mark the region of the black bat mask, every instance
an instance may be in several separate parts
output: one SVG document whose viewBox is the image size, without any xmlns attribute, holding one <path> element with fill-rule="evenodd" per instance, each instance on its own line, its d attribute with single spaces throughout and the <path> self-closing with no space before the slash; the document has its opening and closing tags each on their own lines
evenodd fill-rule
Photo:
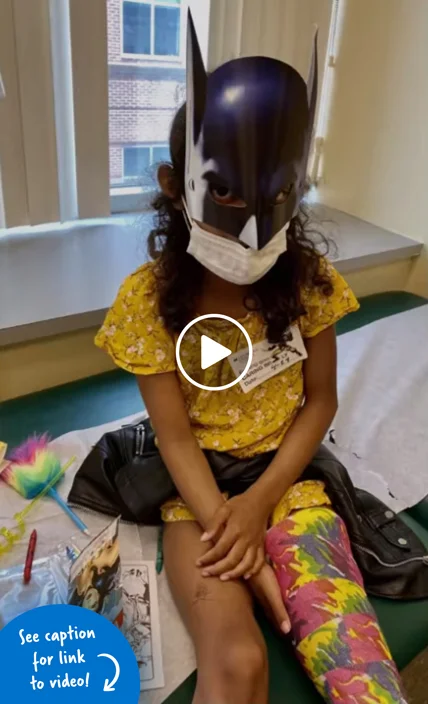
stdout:
<svg viewBox="0 0 428 704">
<path fill-rule="evenodd" d="M 186 176 L 185 191 L 188 213 L 192 219 L 223 231 L 255 250 L 263 249 L 276 234 L 283 231 L 297 211 L 304 194 L 309 155 L 316 109 L 318 74 L 316 37 L 311 71 L 308 85 L 295 69 L 281 61 L 264 57 L 254 57 L 231 60 L 207 76 L 192 18 L 189 12 L 187 62 L 187 111 Z"/>
</svg>

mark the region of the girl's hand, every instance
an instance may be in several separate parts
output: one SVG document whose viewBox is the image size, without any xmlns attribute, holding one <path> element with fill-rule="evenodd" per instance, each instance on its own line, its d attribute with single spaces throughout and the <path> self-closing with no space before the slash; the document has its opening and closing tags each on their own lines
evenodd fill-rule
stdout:
<svg viewBox="0 0 428 704">
<path fill-rule="evenodd" d="M 265 561 L 263 548 L 267 524 L 267 517 L 260 507 L 260 502 L 256 503 L 248 492 L 228 501 L 217 511 L 207 527 L 207 531 L 201 538 L 202 542 L 215 542 L 214 546 L 196 564 L 204 569 L 202 575 L 207 577 L 220 576 L 221 581 L 226 581 L 243 577 L 248 579 L 261 570 Z"/>
<path fill-rule="evenodd" d="M 288 614 L 284 604 L 279 585 L 273 569 L 266 561 L 259 573 L 251 578 L 250 583 L 251 588 L 254 594 L 275 627 L 279 629 L 283 634 L 287 634 L 291 631 L 291 626 Z"/>
</svg>

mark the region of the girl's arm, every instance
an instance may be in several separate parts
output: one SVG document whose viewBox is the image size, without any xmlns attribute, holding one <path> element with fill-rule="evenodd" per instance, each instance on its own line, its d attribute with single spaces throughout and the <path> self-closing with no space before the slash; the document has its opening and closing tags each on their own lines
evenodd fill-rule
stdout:
<svg viewBox="0 0 428 704">
<path fill-rule="evenodd" d="M 224 502 L 209 465 L 192 432 L 182 393 L 175 372 L 138 377 L 138 384 L 150 417 L 157 439 L 159 450 L 181 497 L 190 508 L 200 525 L 205 529 L 209 521 Z"/>
<path fill-rule="evenodd" d="M 337 392 L 337 359 L 335 327 L 330 327 L 315 337 L 305 341 L 308 357 L 304 367 L 305 402 L 294 423 L 289 430 L 268 469 L 250 489 L 270 514 L 285 493 L 298 478 L 314 456 L 325 436 L 336 413 L 338 405 Z"/>
<path fill-rule="evenodd" d="M 325 436 L 337 410 L 337 396 L 336 369 L 337 361 L 335 328 L 331 327 L 313 338 L 306 340 L 308 356 L 304 369 L 305 395 L 305 403 L 288 431 L 271 464 L 261 476 L 244 494 L 233 499 L 221 507 L 209 523 L 206 535 L 207 540 L 216 540 L 215 546 L 200 560 L 200 564 L 210 576 L 222 575 L 222 578 L 234 579 L 241 574 L 240 564 L 236 569 L 231 558 L 231 549 L 238 539 L 248 549 L 258 537 L 266 524 L 271 513 L 285 493 L 298 478 L 312 459 Z"/>
</svg>

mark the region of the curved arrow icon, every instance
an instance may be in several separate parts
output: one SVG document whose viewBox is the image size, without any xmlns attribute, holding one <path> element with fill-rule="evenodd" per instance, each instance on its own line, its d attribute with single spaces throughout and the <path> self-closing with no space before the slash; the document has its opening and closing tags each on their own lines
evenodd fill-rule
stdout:
<svg viewBox="0 0 428 704">
<path fill-rule="evenodd" d="M 120 666 L 118 662 L 112 655 L 108 654 L 99 654 L 98 657 L 104 657 L 110 659 L 114 664 L 116 669 L 114 679 L 109 683 L 108 679 L 105 680 L 104 688 L 103 692 L 114 692 L 115 688 L 114 686 L 117 682 L 119 678 L 120 674 Z"/>
</svg>

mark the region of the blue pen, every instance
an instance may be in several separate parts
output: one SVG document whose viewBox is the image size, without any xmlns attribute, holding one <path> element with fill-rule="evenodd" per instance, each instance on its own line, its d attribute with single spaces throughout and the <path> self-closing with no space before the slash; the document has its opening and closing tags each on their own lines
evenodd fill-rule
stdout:
<svg viewBox="0 0 428 704">
<path fill-rule="evenodd" d="M 49 494 L 52 498 L 54 498 L 64 511 L 75 524 L 86 536 L 90 537 L 90 533 L 88 528 L 75 512 L 72 510 L 55 489 L 50 489 Z"/>
</svg>

